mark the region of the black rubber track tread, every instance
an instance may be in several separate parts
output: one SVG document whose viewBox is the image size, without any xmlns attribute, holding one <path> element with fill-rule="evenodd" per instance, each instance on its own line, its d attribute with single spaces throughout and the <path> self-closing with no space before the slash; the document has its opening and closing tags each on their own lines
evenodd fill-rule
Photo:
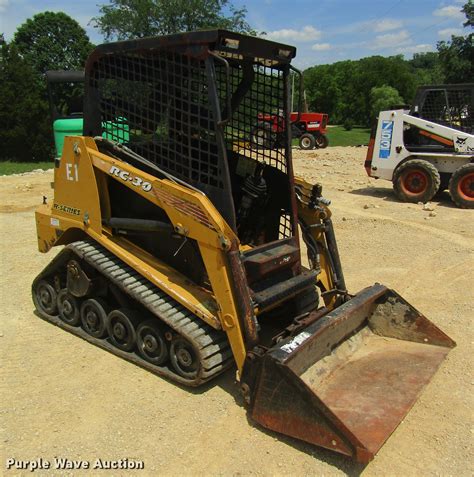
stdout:
<svg viewBox="0 0 474 477">
<path fill-rule="evenodd" d="M 56 269 L 74 256 L 85 261 L 116 286 L 193 344 L 200 357 L 201 365 L 200 374 L 194 379 L 190 380 L 177 375 L 170 366 L 156 366 L 144 360 L 136 353 L 128 353 L 117 349 L 106 339 L 97 339 L 87 334 L 84 330 L 70 326 L 62 322 L 59 318 L 39 313 L 41 317 L 79 336 L 84 339 L 113 353 L 143 367 L 156 374 L 163 375 L 182 384 L 196 386 L 208 381 L 233 365 L 233 356 L 225 333 L 214 329 L 118 258 L 93 240 L 85 240 L 71 243 L 61 252 L 55 258 L 34 281 L 33 286 L 41 279 L 49 275 L 53 275 Z"/>
</svg>

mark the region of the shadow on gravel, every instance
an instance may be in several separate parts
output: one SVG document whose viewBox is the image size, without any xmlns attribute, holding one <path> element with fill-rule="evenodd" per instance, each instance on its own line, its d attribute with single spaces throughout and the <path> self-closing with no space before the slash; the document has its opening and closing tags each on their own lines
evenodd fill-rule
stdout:
<svg viewBox="0 0 474 477">
<path fill-rule="evenodd" d="M 398 203 L 402 203 L 395 195 L 392 189 L 379 187 L 364 187 L 366 188 L 354 189 L 348 193 L 352 194 L 369 197 L 378 198 L 388 202 Z M 457 208 L 451 200 L 449 193 L 447 191 L 443 191 L 436 194 L 435 197 L 429 202 L 435 203 L 437 206 L 449 208 Z"/>
<path fill-rule="evenodd" d="M 349 477 L 359 477 L 365 469 L 366 465 L 354 462 L 350 458 L 338 453 L 319 447 L 314 446 L 305 442 L 296 439 L 267 429 L 261 426 L 252 420 L 247 413 L 247 420 L 249 425 L 257 429 L 261 432 L 269 436 L 278 441 L 282 442 L 298 451 L 306 454 L 319 461 L 325 462 L 325 463 L 338 469 L 343 472 Z"/>
</svg>

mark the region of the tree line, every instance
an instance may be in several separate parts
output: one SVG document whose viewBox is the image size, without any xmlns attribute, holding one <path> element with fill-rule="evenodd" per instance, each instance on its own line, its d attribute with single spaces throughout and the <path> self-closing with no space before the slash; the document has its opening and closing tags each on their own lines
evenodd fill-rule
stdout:
<svg viewBox="0 0 474 477">
<path fill-rule="evenodd" d="M 331 123 L 342 124 L 348 129 L 354 124 L 368 126 L 373 118 L 381 110 L 410 103 L 418 85 L 444 83 L 445 77 L 442 71 L 440 59 L 438 53 L 416 53 L 412 60 L 405 60 L 402 55 L 389 57 L 375 56 L 365 58 L 355 61 L 342 61 L 327 65 L 320 65 L 309 68 L 304 72 L 305 86 L 309 109 L 321 111 L 328 113 Z"/>
<path fill-rule="evenodd" d="M 74 19 L 61 12 L 42 12 L 28 20 L 17 29 L 11 42 L 7 43 L 2 37 L 0 53 L 0 145 L 0 160 L 5 161 L 37 162 L 51 160 L 54 156 L 52 127 L 47 96 L 47 91 L 44 73 L 48 70 L 82 69 L 88 55 L 93 48 L 85 31 Z"/>
<path fill-rule="evenodd" d="M 28 161 L 47 161 L 53 157 L 53 138 L 44 73 L 48 70 L 81 69 L 93 47 L 85 31 L 74 19 L 61 12 L 43 12 L 34 16 L 19 27 L 9 43 L 0 34 L 0 153 L 0 160 Z M 342 61 L 327 65 L 312 66 L 304 71 L 306 95 L 310 110 L 328 113 L 332 124 L 344 124 L 348 130 L 355 124 L 367 126 L 378 111 L 410 102 L 418 85 L 425 84 L 467 82 L 474 78 L 474 51 L 472 30 L 473 24 L 473 4 L 470 0 L 463 8 L 467 20 L 465 24 L 467 35 L 453 36 L 450 41 L 437 43 L 437 52 L 415 54 L 412 60 L 405 60 L 402 55 L 389 57 L 374 56 L 354 61 Z M 90 20 L 108 40 L 126 39 L 211 28 L 224 28 L 253 35 L 257 33 L 246 21 L 246 8 L 237 8 L 228 0 L 111 0 L 100 7 L 99 16 Z"/>
</svg>

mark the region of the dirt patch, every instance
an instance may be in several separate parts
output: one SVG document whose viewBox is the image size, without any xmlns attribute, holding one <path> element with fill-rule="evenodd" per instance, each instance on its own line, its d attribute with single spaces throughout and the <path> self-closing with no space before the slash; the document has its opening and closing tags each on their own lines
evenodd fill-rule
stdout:
<svg viewBox="0 0 474 477">
<path fill-rule="evenodd" d="M 2 372 L 1 407 L 2 472 L 7 458 L 30 460 L 42 457 L 53 462 L 55 456 L 94 462 L 96 458 L 109 459 L 142 459 L 146 465 L 143 471 L 100 471 L 100 475 L 330 475 L 448 475 L 467 476 L 473 474 L 472 417 L 472 374 L 474 229 L 473 211 L 454 208 L 445 191 L 433 203 L 435 215 L 418 205 L 397 202 L 388 183 L 367 178 L 363 165 L 366 148 L 330 148 L 317 151 L 295 151 L 295 172 L 308 180 L 322 182 L 324 196 L 332 200 L 333 219 L 348 287 L 354 292 L 377 281 L 393 288 L 457 342 L 457 346 L 451 353 L 410 413 L 381 450 L 374 461 L 364 469 L 341 456 L 266 431 L 250 423 L 230 371 L 202 389 L 194 391 L 177 386 L 107 353 L 41 320 L 34 315 L 30 294 L 31 281 L 53 257 L 54 252 L 44 255 L 37 252 L 33 207 L 41 203 L 43 194 L 52 198 L 52 172 L 0 178 L 1 288 L 3 310 L 0 331 Z M 86 471 L 69 471 L 70 475 L 85 475 Z M 7 475 L 29 473 L 25 471 L 10 471 Z"/>
</svg>

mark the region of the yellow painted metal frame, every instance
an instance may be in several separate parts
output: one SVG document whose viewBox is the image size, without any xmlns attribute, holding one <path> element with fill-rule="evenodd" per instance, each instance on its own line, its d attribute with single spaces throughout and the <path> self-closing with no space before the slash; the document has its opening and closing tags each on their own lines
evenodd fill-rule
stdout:
<svg viewBox="0 0 474 477">
<path fill-rule="evenodd" d="M 309 226 L 318 224 L 322 224 L 325 219 L 331 217 L 331 212 L 329 208 L 323 205 L 317 210 L 313 209 L 308 206 L 309 200 L 312 191 L 313 185 L 298 177 L 295 177 L 295 184 L 303 195 L 297 200 L 298 216 Z M 314 227 L 309 229 L 312 237 L 319 245 L 321 273 L 318 275 L 318 279 L 326 290 L 332 290 L 336 287 L 333 281 L 331 270 L 331 263 L 328 254 L 326 240 L 322 229 Z M 336 295 L 329 295 L 324 297 L 325 306 L 331 309 L 335 307 Z"/>
<path fill-rule="evenodd" d="M 242 369 L 246 352 L 234 289 L 228 265 L 226 253 L 232 243 L 239 244 L 238 238 L 205 194 L 167 179 L 159 179 L 128 164 L 100 152 L 94 140 L 88 137 L 67 137 L 59 167 L 55 168 L 54 189 L 54 200 L 52 204 L 42 204 L 36 212 L 39 251 L 46 252 L 53 246 L 66 244 L 77 239 L 79 233 L 87 234 L 207 323 L 217 329 L 223 329 L 228 337 L 238 369 Z M 107 185 L 108 180 L 116 180 L 165 211 L 177 233 L 197 241 L 213 291 L 207 290 L 192 283 L 182 274 L 126 239 L 112 234 L 110 229 L 104 225 L 110 217 L 110 202 Z M 318 278 L 327 291 L 334 289 L 329 258 L 326 252 L 324 233 L 320 229 L 312 228 L 311 235 L 321 246 L 321 273 Z M 330 211 L 325 207 L 318 211 L 309 208 L 307 200 L 298 200 L 298 215 L 309 225 L 318 224 L 331 215 Z M 295 182 L 306 198 L 310 197 L 312 185 L 296 177 Z M 325 298 L 327 307 L 334 307 L 334 297 Z"/>
<path fill-rule="evenodd" d="M 238 369 L 242 369 L 246 353 L 232 281 L 227 264 L 226 252 L 232 243 L 239 243 L 236 235 L 214 206 L 204 194 L 167 179 L 159 179 L 128 164 L 100 152 L 91 137 L 66 137 L 63 152 L 59 167 L 55 168 L 53 204 L 40 206 L 36 212 L 38 243 L 41 252 L 47 252 L 52 246 L 69 243 L 68 237 L 77 236 L 74 232 L 79 230 L 88 235 L 202 319 L 215 328 L 223 328 L 227 334 Z M 113 236 L 103 222 L 110 218 L 110 204 L 106 184 L 110 178 L 118 181 L 166 212 L 177 233 L 195 240 L 199 246 L 212 288 L 211 292 L 191 283 L 186 277 L 125 239 Z"/>
</svg>

